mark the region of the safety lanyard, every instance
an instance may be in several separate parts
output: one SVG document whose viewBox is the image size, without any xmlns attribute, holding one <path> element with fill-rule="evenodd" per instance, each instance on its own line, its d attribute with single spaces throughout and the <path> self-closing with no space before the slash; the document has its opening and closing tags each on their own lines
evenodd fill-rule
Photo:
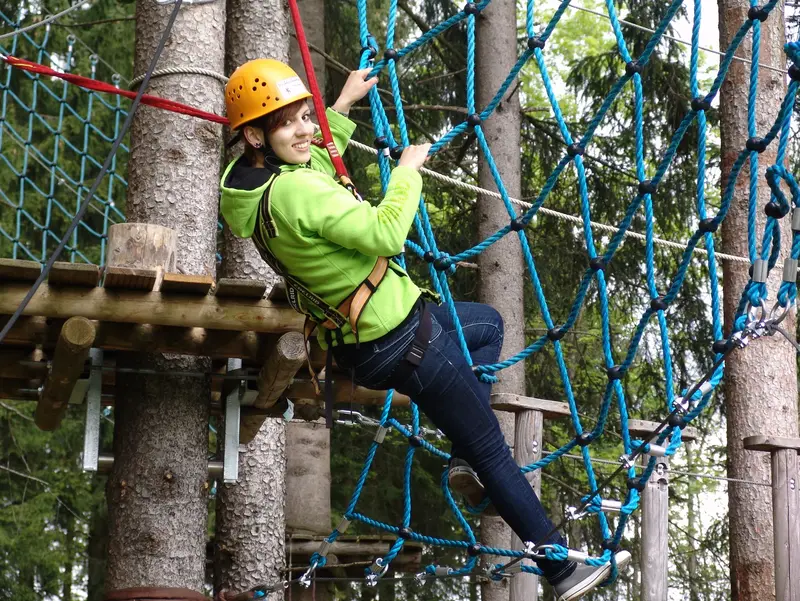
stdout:
<svg viewBox="0 0 800 601">
<path fill-rule="evenodd" d="M 289 0 L 289 5 L 300 51 L 308 83 L 311 90 L 312 98 L 319 123 L 325 147 L 331 159 L 338 181 L 360 201 L 361 198 L 350 178 L 342 158 L 337 149 L 333 140 L 315 73 L 297 2 L 297 0 Z"/>
</svg>

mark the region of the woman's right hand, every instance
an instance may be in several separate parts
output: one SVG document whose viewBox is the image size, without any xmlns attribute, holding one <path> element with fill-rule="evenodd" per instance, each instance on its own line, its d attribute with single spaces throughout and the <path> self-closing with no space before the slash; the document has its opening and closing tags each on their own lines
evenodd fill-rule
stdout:
<svg viewBox="0 0 800 601">
<path fill-rule="evenodd" d="M 419 170 L 428 158 L 428 153 L 432 145 L 429 143 L 416 145 L 410 145 L 404 149 L 398 162 L 398 166 L 404 166 Z"/>
</svg>

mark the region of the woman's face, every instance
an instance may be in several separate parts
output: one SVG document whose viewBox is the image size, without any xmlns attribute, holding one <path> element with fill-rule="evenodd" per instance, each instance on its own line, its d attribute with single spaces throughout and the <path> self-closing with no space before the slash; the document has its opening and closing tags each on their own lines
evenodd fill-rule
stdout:
<svg viewBox="0 0 800 601">
<path fill-rule="evenodd" d="M 314 125 L 310 117 L 310 108 L 304 102 L 295 113 L 278 126 L 278 128 L 267 134 L 267 142 L 279 159 L 290 164 L 301 164 L 310 161 L 310 141 L 314 133 Z"/>
</svg>

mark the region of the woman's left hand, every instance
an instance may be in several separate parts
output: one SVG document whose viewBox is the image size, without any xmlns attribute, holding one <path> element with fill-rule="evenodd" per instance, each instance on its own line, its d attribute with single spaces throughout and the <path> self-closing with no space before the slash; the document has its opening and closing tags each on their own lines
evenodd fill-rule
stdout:
<svg viewBox="0 0 800 601">
<path fill-rule="evenodd" d="M 378 78 L 374 77 L 368 80 L 364 80 L 371 70 L 370 68 L 352 71 L 345 83 L 339 97 L 332 107 L 335 110 L 346 115 L 349 111 L 353 104 L 362 99 L 369 91 L 373 87 L 378 83 Z"/>
</svg>

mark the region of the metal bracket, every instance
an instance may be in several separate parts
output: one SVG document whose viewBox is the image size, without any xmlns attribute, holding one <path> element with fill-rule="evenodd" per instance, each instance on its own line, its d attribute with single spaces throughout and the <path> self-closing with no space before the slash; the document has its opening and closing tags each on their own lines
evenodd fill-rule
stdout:
<svg viewBox="0 0 800 601">
<path fill-rule="evenodd" d="M 239 434 L 241 413 L 241 402 L 247 391 L 247 380 L 239 380 L 239 386 L 229 393 L 225 401 L 224 434 L 223 465 L 223 482 L 232 483 L 237 481 L 238 475 Z M 241 368 L 241 359 L 228 359 L 228 373 Z"/>
<path fill-rule="evenodd" d="M 90 372 L 86 406 L 86 416 L 84 430 L 84 444 L 82 456 L 82 467 L 84 471 L 97 472 L 100 441 L 100 430 L 101 408 L 103 351 L 93 347 L 90 351 Z"/>
</svg>

